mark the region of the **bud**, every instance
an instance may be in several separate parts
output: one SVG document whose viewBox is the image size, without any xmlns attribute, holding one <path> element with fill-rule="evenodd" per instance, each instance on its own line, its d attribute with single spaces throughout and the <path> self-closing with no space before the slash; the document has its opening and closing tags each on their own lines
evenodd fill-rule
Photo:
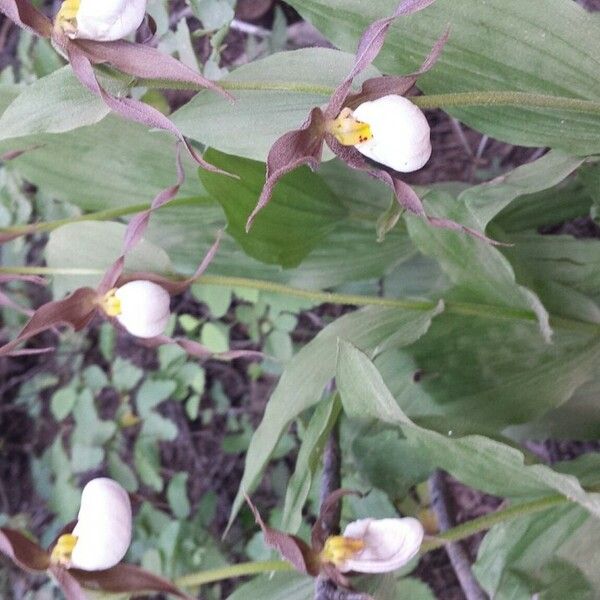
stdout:
<svg viewBox="0 0 600 600">
<path fill-rule="evenodd" d="M 52 552 L 51 561 L 72 568 L 76 568 L 88 571 L 95 571 L 108 569 L 120 562 L 128 550 L 131 540 L 132 519 L 131 506 L 128 494 L 116 481 L 106 478 L 97 478 L 89 482 L 83 489 L 77 523 L 71 534 L 61 535 Z"/>
<path fill-rule="evenodd" d="M 343 536 L 334 536 L 327 539 L 321 555 L 321 560 L 334 564 L 341 573 L 352 571 L 367 573 L 380 573 L 393 571 L 398 569 L 410 561 L 419 551 L 424 533 L 421 523 L 417 519 L 409 518 L 374 519 L 368 518 L 352 522 L 345 528 Z"/>
<path fill-rule="evenodd" d="M 146 0 L 64 0 L 56 17 L 56 25 L 62 29 L 68 37 L 101 41 L 113 41 L 123 38 L 136 31 L 142 22 L 146 11 Z"/>
<path fill-rule="evenodd" d="M 101 307 L 107 315 L 115 317 L 130 334 L 143 338 L 151 338 L 163 333 L 170 317 L 170 297 L 168 292 L 161 286 L 150 281 L 136 280 L 108 292 L 101 301 Z"/>
<path fill-rule="evenodd" d="M 354 147 L 366 157 L 400 172 L 411 172 L 419 169 L 425 165 L 431 156 L 430 128 L 422 111 L 408 99 L 398 95 L 388 95 L 375 100 L 362 103 L 353 112 L 354 119 L 369 126 L 371 135 L 367 140 L 354 144 Z"/>
</svg>

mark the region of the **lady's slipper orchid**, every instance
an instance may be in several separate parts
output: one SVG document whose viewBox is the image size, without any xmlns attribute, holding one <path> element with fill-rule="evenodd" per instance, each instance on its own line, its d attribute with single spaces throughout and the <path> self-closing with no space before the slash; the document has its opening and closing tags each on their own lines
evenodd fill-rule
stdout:
<svg viewBox="0 0 600 600">
<path fill-rule="evenodd" d="M 369 518 L 355 521 L 347 525 L 342 536 L 333 536 L 328 538 L 321 553 L 322 560 L 333 564 L 339 572 L 346 573 L 351 571 L 366 573 L 382 573 L 396 570 L 408 563 L 418 552 L 422 542 L 424 534 L 423 525 L 416 519 L 407 517 L 403 518 L 375 519 Z"/>
<path fill-rule="evenodd" d="M 163 333 L 170 317 L 170 295 L 163 287 L 150 281 L 137 280 L 126 283 L 122 286 L 109 291 L 102 300 L 101 305 L 106 314 L 116 318 L 130 334 L 142 338 L 153 338 Z"/>
<path fill-rule="evenodd" d="M 56 25 L 62 29 L 68 37 L 101 41 L 112 41 L 124 38 L 137 30 L 144 18 L 147 0 L 64 0 L 56 17 Z"/>
<path fill-rule="evenodd" d="M 129 546 L 131 538 L 131 507 L 128 495 L 119 484 L 109 478 L 98 478 L 89 482 L 83 490 L 78 520 L 72 533 L 61 535 L 50 552 L 40 546 L 30 536 L 10 528 L 0 527 L 0 553 L 12 560 L 19 567 L 29 572 L 48 574 L 63 591 L 65 598 L 78 600 L 88 597 L 85 589 L 124 595 L 128 597 L 144 592 L 155 592 L 187 600 L 192 599 L 169 581 L 136 566 L 120 563 Z"/>
<path fill-rule="evenodd" d="M 326 524 L 344 496 L 358 493 L 339 488 L 330 494 L 322 501 L 319 515 L 312 529 L 310 545 L 298 537 L 273 528 L 265 524 L 258 511 L 246 495 L 246 500 L 255 517 L 256 521 L 263 533 L 265 543 L 276 550 L 300 572 L 314 576 L 324 575 L 342 588 L 351 589 L 351 582 L 344 574 L 349 573 L 384 573 L 394 571 L 408 563 L 419 551 L 424 535 L 424 530 L 420 521 L 412 517 L 380 519 L 368 518 L 355 521 L 347 525 L 342 535 L 325 536 L 332 525 Z"/>
<path fill-rule="evenodd" d="M 424 166 L 431 156 L 430 128 L 424 114 L 413 102 L 399 95 L 388 95 L 378 99 L 362 103 L 353 111 L 352 116 L 360 123 L 367 124 L 371 134 L 369 138 L 353 145 L 363 155 L 394 170 L 405 173 L 417 170 Z"/>
<path fill-rule="evenodd" d="M 71 534 L 61 535 L 52 551 L 51 562 L 88 571 L 96 571 L 109 569 L 121 561 L 129 547 L 131 540 L 132 517 L 130 500 L 126 491 L 114 480 L 107 478 L 97 478 L 89 482 L 83 489 L 78 520 Z"/>
</svg>

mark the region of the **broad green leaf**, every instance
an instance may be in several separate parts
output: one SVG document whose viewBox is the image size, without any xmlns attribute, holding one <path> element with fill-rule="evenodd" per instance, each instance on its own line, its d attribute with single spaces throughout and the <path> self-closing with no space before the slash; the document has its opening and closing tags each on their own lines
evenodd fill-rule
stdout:
<svg viewBox="0 0 600 600">
<path fill-rule="evenodd" d="M 254 208 L 264 185 L 265 171 L 264 164 L 258 162 L 226 155 L 213 151 L 208 151 L 205 159 L 228 172 L 239 176 L 239 180 L 199 169 L 200 179 L 211 197 L 220 203 L 227 217 L 228 231 L 237 241 L 247 254 L 263 262 L 279 264 L 285 268 L 297 266 L 311 250 L 328 235 L 345 215 L 344 208 L 320 177 L 307 167 L 302 167 L 287 175 L 278 183 L 269 204 L 258 216 L 249 233 L 245 229 L 247 218 Z"/>
<path fill-rule="evenodd" d="M 103 119 L 110 111 L 107 105 L 83 86 L 74 75 L 71 67 L 67 65 L 25 87 L 19 95 L 5 110 L 0 118 L 0 141 L 40 133 L 60 133 L 96 123 Z"/>
<path fill-rule="evenodd" d="M 541 513 L 523 517 L 496 525 L 489 531 L 479 549 L 477 562 L 474 566 L 474 572 L 490 596 L 498 599 L 519 597 L 518 591 L 525 600 L 537 593 L 543 599 L 582 598 L 595 598 L 600 581 L 594 568 L 597 552 L 584 553 L 597 538 L 600 520 L 589 516 L 581 507 L 568 505 L 551 509 Z M 600 453 L 585 455 L 577 459 L 556 464 L 555 469 L 577 476 L 583 485 L 593 486 L 598 484 L 598 465 Z M 585 577 L 590 572 L 595 574 L 591 579 Z M 596 586 L 596 593 L 592 592 L 591 585 Z"/>
<path fill-rule="evenodd" d="M 494 219 L 493 224 L 509 234 L 558 224 L 581 217 L 588 217 L 593 203 L 589 190 L 579 180 L 570 178 L 563 183 L 543 191 L 531 195 L 527 194 L 518 198 L 510 204 Z"/>
<path fill-rule="evenodd" d="M 338 418 L 341 407 L 338 397 L 334 396 L 319 403 L 309 422 L 303 437 L 296 461 L 295 469 L 287 487 L 280 529 L 289 533 L 296 534 L 302 524 L 302 510 L 309 494 L 315 471 L 319 464 L 329 435 Z"/>
<path fill-rule="evenodd" d="M 0 84 L 0 114 L 4 112 L 4 111 L 19 94 L 23 90 L 22 86 L 7 84 Z"/>
<path fill-rule="evenodd" d="M 384 377 L 413 419 L 439 430 L 457 435 L 483 431 L 497 435 L 504 427 L 538 419 L 546 412 L 567 402 L 575 390 L 596 376 L 600 350 L 597 329 L 593 324 L 577 333 L 559 324 L 555 329 L 552 345 L 547 343 L 540 336 L 534 323 L 512 320 L 453 315 L 448 312 L 435 321 L 427 334 L 398 357 L 392 353 L 379 359 Z M 412 381 L 412 373 L 420 374 L 418 385 Z"/>
<path fill-rule="evenodd" d="M 407 223 L 410 235 L 421 252 L 437 260 L 443 270 L 457 287 L 452 296 L 461 301 L 477 302 L 508 307 L 518 313 L 534 313 L 538 320 L 541 332 L 545 339 L 549 340 L 552 334 L 549 324 L 549 316 L 539 299 L 531 290 L 517 284 L 513 270 L 508 260 L 491 244 L 460 232 L 446 230 L 431 227 L 421 219 L 408 216 Z M 450 218 L 468 226 L 474 225 L 476 218 L 460 201 L 443 192 L 433 191 L 426 196 L 426 206 L 430 214 L 441 217 Z"/>
<path fill-rule="evenodd" d="M 262 600 L 312 600 L 314 597 L 314 579 L 298 573 L 276 573 L 271 575 L 263 575 L 252 580 L 238 587 L 234 593 L 229 596 L 227 600 L 246 600 L 249 598 L 259 598 Z"/>
<path fill-rule="evenodd" d="M 150 132 L 142 126 L 110 115 L 98 124 L 61 134 L 32 135 L 14 140 L 0 141 L 0 153 L 17 148 L 36 147 L 7 164 L 7 168 L 16 172 L 49 194 L 72 203 L 86 210 L 101 210 L 141 203 L 149 204 L 157 193 L 176 182 L 175 157 L 175 140 L 171 136 L 157 132 Z M 188 177 L 181 191 L 182 196 L 198 195 L 203 191 L 194 175 L 196 167 L 188 157 L 184 156 L 183 160 Z"/>
<path fill-rule="evenodd" d="M 352 455 L 362 476 L 374 486 L 386 492 L 391 499 L 401 499 L 406 495 L 412 486 L 427 479 L 433 469 L 428 459 L 414 444 L 402 438 L 397 431 L 387 429 L 377 433 L 365 431 L 354 439 L 352 446 Z"/>
<path fill-rule="evenodd" d="M 511 437 L 518 439 L 540 439 L 547 438 L 573 440 L 571 439 L 597 441 L 600 437 L 600 407 L 598 401 L 600 394 L 600 379 L 596 376 L 594 379 L 580 386 L 564 404 L 546 413 L 538 420 L 519 426 L 511 427 L 508 432 Z"/>
<path fill-rule="evenodd" d="M 513 246 L 504 250 L 505 254 L 514 265 L 515 269 L 520 276 L 541 283 L 557 283 L 567 289 L 586 295 L 596 303 L 600 304 L 600 239 L 577 239 L 568 235 L 540 235 L 533 232 L 526 232 L 509 236 Z M 580 319 L 586 319 L 585 314 L 579 311 Z M 566 312 L 569 313 L 569 307 L 565 306 Z"/>
<path fill-rule="evenodd" d="M 559 0 L 438 0 L 432 6 L 410 17 L 398 19 L 392 26 L 376 64 L 386 73 L 396 74 L 413 72 L 446 27 L 450 25 L 450 38 L 439 61 L 431 72 L 419 79 L 419 87 L 427 94 L 493 90 L 514 91 L 596 100 L 600 95 L 600 79 L 597 68 L 600 57 L 600 21 L 592 19 L 577 3 Z M 590 154 L 600 151 L 600 115 L 569 111 L 517 106 L 482 106 L 467 108 L 447 108 L 448 112 L 467 124 L 493 137 L 514 144 L 530 146 L 549 146 L 577 154 Z M 290 4 L 337 46 L 346 51 L 354 52 L 361 33 L 372 21 L 392 14 L 397 0 L 378 0 L 367 4 L 361 0 L 290 0 Z"/>
<path fill-rule="evenodd" d="M 187 104 L 173 114 L 172 119 L 184 134 L 220 151 L 265 162 L 272 143 L 287 131 L 299 128 L 307 118 L 311 109 L 326 103 L 334 87 L 343 80 L 352 66 L 353 55 L 326 48 L 306 48 L 299 50 L 278 53 L 239 67 L 220 81 L 235 97 L 234 105 L 213 93 L 200 92 Z M 370 68 L 357 81 L 378 75 L 376 69 Z"/>
<path fill-rule="evenodd" d="M 480 435 L 453 438 L 419 426 L 412 422 L 401 409 L 374 365 L 365 354 L 341 338 L 339 343 L 336 380 L 344 409 L 350 418 L 361 420 L 374 418 L 399 427 L 407 439 L 421 445 L 432 463 L 466 484 L 491 494 L 519 498 L 541 497 L 559 493 L 571 501 L 580 505 L 596 517 L 600 517 L 600 494 L 585 491 L 577 478 L 571 475 L 559 473 L 544 465 L 535 464 L 525 465 L 523 454 L 519 450 Z"/>
<path fill-rule="evenodd" d="M 82 286 L 94 286 L 98 284 L 104 271 L 121 255 L 125 226 L 117 223 L 90 222 L 76 223 L 62 226 L 51 233 L 45 251 L 46 260 L 49 267 L 98 270 L 99 274 L 85 275 L 56 275 L 53 281 L 55 298 L 61 297 L 66 293 Z M 133 271 L 148 271 L 162 273 L 171 272 L 171 265 L 168 257 L 162 249 L 143 239 L 127 256 L 126 268 Z"/>
<path fill-rule="evenodd" d="M 461 193 L 457 199 L 466 205 L 479 225 L 480 229 L 484 230 L 488 223 L 501 211 L 507 207 L 517 198 L 552 188 L 563 181 L 582 164 L 583 159 L 570 156 L 559 151 L 551 151 L 540 159 L 517 168 L 486 183 L 469 188 Z"/>
<path fill-rule="evenodd" d="M 244 474 L 230 515 L 230 524 L 241 507 L 244 493 L 251 493 L 257 484 L 268 461 L 275 449 L 278 441 L 294 418 L 320 400 L 324 388 L 335 374 L 337 339 L 341 337 L 349 339 L 359 347 L 375 353 L 390 343 L 395 346 L 404 346 L 412 343 L 426 332 L 432 320 L 443 308 L 441 304 L 435 308 L 418 312 L 413 310 L 385 309 L 372 307 L 342 317 L 321 331 L 316 338 L 302 348 L 286 367 L 267 405 L 263 419 L 253 436 L 247 453 Z"/>
<path fill-rule="evenodd" d="M 559 507 L 534 515 L 520 518 L 494 526 L 485 537 L 479 549 L 477 560 L 473 568 L 474 573 L 489 596 L 499 600 L 518 599 L 528 600 L 534 594 L 544 592 L 546 587 L 543 581 L 538 581 L 544 568 L 556 570 L 557 565 L 553 563 L 557 552 L 571 537 L 579 538 L 587 533 L 582 527 L 589 515 L 580 506 L 568 505 Z M 584 597 L 568 595 L 562 597 Z M 585 584 L 585 579 L 579 575 Z"/>
</svg>

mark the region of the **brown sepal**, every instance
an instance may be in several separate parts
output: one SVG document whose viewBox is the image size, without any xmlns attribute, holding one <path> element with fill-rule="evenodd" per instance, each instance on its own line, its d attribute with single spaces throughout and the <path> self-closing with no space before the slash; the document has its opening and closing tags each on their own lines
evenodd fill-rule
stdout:
<svg viewBox="0 0 600 600">
<path fill-rule="evenodd" d="M 219 353 L 215 353 L 200 343 L 183 337 L 171 337 L 163 335 L 148 339 L 144 340 L 145 345 L 152 347 L 156 347 L 168 344 L 175 344 L 182 348 L 188 355 L 202 360 L 213 359 L 225 361 L 229 361 L 241 358 L 261 359 L 265 357 L 261 351 L 247 350 L 232 350 Z"/>
<path fill-rule="evenodd" d="M 54 577 L 57 583 L 63 592 L 66 600 L 89 600 L 88 596 L 84 591 L 79 583 L 71 573 L 71 572 L 59 565 L 52 565 L 49 569 L 49 571 Z"/>
<path fill-rule="evenodd" d="M 120 71 L 138 78 L 153 80 L 164 81 L 167 88 L 169 82 L 176 82 L 187 83 L 211 90 L 220 94 L 233 102 L 233 97 L 225 90 L 215 83 L 173 57 L 147 45 L 134 43 L 123 40 L 104 42 L 80 39 L 71 42 L 81 48 L 94 64 L 109 63 Z"/>
<path fill-rule="evenodd" d="M 11 20 L 18 25 L 44 38 L 48 38 L 52 35 L 53 27 L 52 23 L 49 19 L 26 0 L 0 0 L 0 12 L 5 14 Z"/>
<path fill-rule="evenodd" d="M 209 171 L 222 174 L 226 173 L 207 162 L 203 158 L 183 135 L 176 125 L 158 110 L 151 106 L 133 98 L 123 97 L 117 97 L 110 94 L 103 88 L 97 79 L 92 65 L 92 61 L 83 47 L 62 36 L 60 40 L 67 54 L 74 73 L 82 84 L 93 93 L 101 98 L 110 109 L 128 120 L 134 121 L 151 128 L 156 128 L 170 133 L 182 142 L 193 159 L 199 166 Z"/>
<path fill-rule="evenodd" d="M 320 570 L 318 554 L 300 538 L 270 527 L 264 523 L 257 509 L 250 500 L 248 496 L 245 496 L 246 501 L 263 533 L 265 543 L 270 547 L 278 551 L 283 558 L 292 564 L 297 571 L 308 574 L 313 576 L 317 576 Z"/>
<path fill-rule="evenodd" d="M 102 285 L 102 290 L 106 291 L 115 286 L 119 287 L 130 281 L 141 280 L 150 281 L 159 285 L 166 289 L 172 295 L 177 295 L 183 293 L 194 283 L 199 279 L 209 266 L 217 252 L 224 232 L 220 229 L 217 233 L 215 241 L 211 246 L 203 258 L 193 275 L 187 278 L 178 280 L 150 272 L 133 272 L 122 275 L 122 263 L 118 273 L 110 271 L 106 273 L 111 273 L 110 284 L 106 287 L 109 282 Z M 132 247 L 125 245 L 125 251 L 129 251 Z M 115 269 L 114 264 L 111 269 Z"/>
<path fill-rule="evenodd" d="M 344 496 L 352 495 L 362 497 L 361 492 L 342 488 L 333 491 L 326 497 L 321 506 L 319 515 L 312 528 L 311 533 L 311 543 L 314 550 L 319 552 L 324 548 L 325 541 L 331 532 L 325 530 L 324 523 L 329 520 L 330 513 L 336 510 L 339 503 Z"/>
<path fill-rule="evenodd" d="M 63 325 L 69 326 L 77 331 L 83 328 L 92 318 L 96 310 L 98 295 L 96 291 L 90 288 L 79 288 L 65 299 L 49 302 L 38 308 L 15 339 L 0 348 L 0 356 L 8 355 L 22 342 L 44 331 Z"/>
<path fill-rule="evenodd" d="M 151 592 L 169 594 L 185 600 L 192 600 L 189 596 L 179 589 L 171 582 L 163 578 L 134 565 L 119 564 L 109 569 L 100 571 L 85 571 L 77 569 L 70 569 L 69 572 L 76 581 L 84 588 L 112 593 L 134 593 L 138 594 Z"/>
<path fill-rule="evenodd" d="M 50 561 L 50 556 L 43 548 L 18 531 L 10 528 L 0 528 L 0 551 L 12 560 L 16 565 L 25 570 L 35 572 L 43 572 L 49 567 Z"/>
<path fill-rule="evenodd" d="M 245 231 L 249 231 L 256 216 L 269 202 L 275 185 L 284 175 L 302 165 L 307 164 L 311 169 L 316 170 L 321 161 L 325 129 L 325 121 L 323 113 L 320 108 L 313 108 L 308 118 L 300 129 L 287 132 L 275 141 L 269 152 L 267 160 L 266 180 L 256 206 L 248 218 Z"/>
<path fill-rule="evenodd" d="M 350 72 L 333 93 L 325 110 L 326 118 L 335 118 L 340 111 L 345 105 L 345 101 L 349 93 L 354 78 L 370 65 L 380 52 L 389 28 L 395 19 L 400 16 L 405 16 L 422 10 L 434 2 L 436 0 L 403 0 L 390 17 L 383 18 L 371 23 L 363 33 L 358 44 L 354 63 Z"/>
</svg>

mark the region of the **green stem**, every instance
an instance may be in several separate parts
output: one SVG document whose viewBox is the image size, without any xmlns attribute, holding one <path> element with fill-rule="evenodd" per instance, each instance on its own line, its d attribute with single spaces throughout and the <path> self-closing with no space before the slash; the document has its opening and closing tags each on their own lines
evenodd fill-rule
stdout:
<svg viewBox="0 0 600 600">
<path fill-rule="evenodd" d="M 26 234 L 34 231 L 39 232 L 51 231 L 61 226 L 73 223 L 94 220 L 107 220 L 142 211 L 148 208 L 148 203 L 110 209 L 88 213 L 80 216 L 51 221 L 35 223 L 28 225 L 21 225 L 8 227 L 0 229 L 0 234 L 17 234 L 21 233 Z"/>
<path fill-rule="evenodd" d="M 269 281 L 239 277 L 212 275 L 204 275 L 196 281 L 206 284 L 237 288 L 246 288 L 281 295 L 305 299 L 318 304 L 327 303 L 360 306 L 378 306 L 386 308 L 396 308 L 405 310 L 428 311 L 435 309 L 438 304 L 436 301 L 380 297 L 309 290 Z M 511 321 L 516 320 L 537 323 L 537 317 L 533 312 L 505 307 L 474 303 L 444 302 L 444 312 L 458 315 Z M 100 269 L 32 267 L 0 267 L 0 274 L 55 275 L 101 275 L 104 271 Z M 589 334 L 600 334 L 600 324 L 559 317 L 552 317 L 550 325 L 566 330 Z"/>
<path fill-rule="evenodd" d="M 534 108 L 544 108 L 596 114 L 600 114 L 600 102 L 575 98 L 561 97 L 541 94 L 507 91 L 472 91 L 474 92 L 452 93 L 411 97 L 411 101 L 421 108 L 426 109 L 477 106 L 512 106 Z"/>
<path fill-rule="evenodd" d="M 600 114 L 600 102 L 582 99 L 516 91 L 472 91 L 419 96 L 410 98 L 416 105 L 424 109 L 478 106 L 512 106 L 534 108 L 544 108 L 596 114 Z M 276 91 L 316 95 L 331 96 L 335 88 L 330 86 L 303 82 L 275 81 L 246 81 L 222 80 L 216 83 L 224 89 L 235 91 Z M 127 81 L 131 85 L 164 88 L 201 90 L 193 84 L 160 80 L 134 80 L 110 68 L 100 67 L 100 71 L 114 78 Z"/>
<path fill-rule="evenodd" d="M 290 571 L 294 569 L 291 564 L 285 561 L 274 560 L 272 561 L 265 561 L 247 562 L 211 570 L 195 573 L 180 577 L 175 581 L 176 585 L 183 587 L 198 587 L 207 583 L 233 578 L 277 571 Z"/>
<path fill-rule="evenodd" d="M 499 523 L 546 510 L 569 502 L 568 498 L 562 495 L 555 495 L 527 502 L 517 504 L 506 509 L 487 514 L 452 528 L 433 538 L 428 539 L 423 542 L 420 552 L 422 554 L 443 546 L 447 543 L 461 540 L 479 532 L 487 530 Z"/>
<path fill-rule="evenodd" d="M 5 234 L 26 234 L 34 232 L 42 232 L 51 231 L 61 226 L 73 223 L 88 221 L 98 221 L 114 219 L 120 217 L 138 213 L 149 208 L 151 203 L 139 203 L 141 204 L 130 205 L 93 212 L 88 213 L 78 216 L 58 220 L 35 223 L 27 225 L 20 225 L 3 228 L 0 229 L 0 235 Z M 172 200 L 169 204 L 171 207 L 176 206 L 187 205 L 198 200 L 194 198 L 179 198 Z"/>
</svg>

